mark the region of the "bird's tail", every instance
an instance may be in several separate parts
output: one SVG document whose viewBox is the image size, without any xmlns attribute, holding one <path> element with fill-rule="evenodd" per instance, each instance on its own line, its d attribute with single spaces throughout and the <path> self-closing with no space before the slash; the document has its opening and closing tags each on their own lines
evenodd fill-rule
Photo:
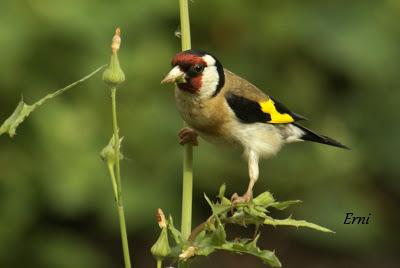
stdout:
<svg viewBox="0 0 400 268">
<path fill-rule="evenodd" d="M 299 138 L 302 140 L 315 142 L 319 143 L 333 146 L 345 149 L 350 149 L 350 148 L 335 140 L 329 137 L 322 135 L 317 134 L 305 127 L 298 124 L 294 123 L 295 126 L 300 129 L 304 134 Z"/>
</svg>

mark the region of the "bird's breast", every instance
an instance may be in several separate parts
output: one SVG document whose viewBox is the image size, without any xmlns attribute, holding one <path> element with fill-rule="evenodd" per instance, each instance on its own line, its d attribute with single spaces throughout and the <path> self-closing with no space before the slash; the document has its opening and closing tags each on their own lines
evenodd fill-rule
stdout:
<svg viewBox="0 0 400 268">
<path fill-rule="evenodd" d="M 202 100 L 198 96 L 191 94 L 193 93 L 184 92 L 176 88 L 175 95 L 177 108 L 183 119 L 188 125 L 196 130 L 201 134 L 203 133 L 207 135 L 216 136 L 222 135 L 222 129 L 224 124 L 224 120 L 220 113 L 217 111 L 212 103 Z"/>
</svg>

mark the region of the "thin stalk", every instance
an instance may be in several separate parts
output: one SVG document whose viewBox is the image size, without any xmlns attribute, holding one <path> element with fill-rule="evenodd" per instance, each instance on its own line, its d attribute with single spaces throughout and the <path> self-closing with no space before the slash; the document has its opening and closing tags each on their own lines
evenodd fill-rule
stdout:
<svg viewBox="0 0 400 268">
<path fill-rule="evenodd" d="M 118 204 L 120 204 L 120 200 L 122 197 L 121 192 L 121 188 L 120 167 L 120 145 L 119 132 L 117 120 L 116 101 L 116 87 L 112 87 L 111 89 L 112 107 L 112 117 L 114 136 L 114 147 L 116 168 L 117 188 L 118 195 L 119 199 L 118 200 Z"/>
<path fill-rule="evenodd" d="M 193 164 L 193 149 L 191 145 L 186 145 L 184 149 L 183 164 L 183 173 L 182 196 L 182 211 L 181 228 L 181 232 L 184 239 L 188 239 L 190 235 L 191 231 L 192 211 L 192 202 L 193 180 L 193 172 L 192 168 Z"/>
<path fill-rule="evenodd" d="M 116 172 L 116 176 L 115 176 L 112 168 L 111 176 L 116 185 L 117 190 L 116 191 L 116 201 L 119 219 L 121 236 L 123 252 L 125 265 L 125 268 L 131 268 L 128 240 L 127 235 L 124 210 L 122 199 L 121 181 L 120 172 L 120 141 L 119 137 L 117 120 L 116 101 L 116 88 L 112 86 L 111 90 L 112 106 L 112 116 L 114 136 L 114 147 Z"/>
<path fill-rule="evenodd" d="M 188 0 L 179 0 L 180 14 L 181 34 L 181 41 L 182 51 L 187 50 L 191 48 L 191 43 L 190 26 L 189 13 L 188 4 Z"/>
<path fill-rule="evenodd" d="M 192 145 L 188 144 L 184 146 L 183 165 L 183 175 L 182 208 L 181 231 L 183 238 L 186 239 L 188 238 L 191 232 L 192 205 L 192 199 L 193 177 L 193 150 Z M 188 4 L 188 0 L 179 0 L 180 11 L 181 31 L 181 40 L 182 50 L 186 50 L 191 48 L 190 27 Z"/>
<path fill-rule="evenodd" d="M 162 268 L 162 261 L 161 260 L 157 260 L 157 268 Z"/>
<path fill-rule="evenodd" d="M 192 202 L 193 180 L 193 150 L 192 145 L 186 144 L 184 148 L 183 161 L 183 171 L 182 194 L 182 201 L 181 232 L 184 239 L 188 239 L 190 235 L 191 231 L 192 217 Z M 187 50 L 191 48 L 190 25 L 188 4 L 188 0 L 179 0 L 180 15 L 181 31 L 181 42 L 182 50 Z M 179 263 L 179 267 L 189 267 L 189 263 Z"/>
<path fill-rule="evenodd" d="M 113 165 L 112 163 L 109 163 L 107 164 L 110 175 L 111 180 L 113 188 L 115 199 L 117 201 L 118 192 L 117 191 L 117 185 L 115 177 Z"/>
</svg>

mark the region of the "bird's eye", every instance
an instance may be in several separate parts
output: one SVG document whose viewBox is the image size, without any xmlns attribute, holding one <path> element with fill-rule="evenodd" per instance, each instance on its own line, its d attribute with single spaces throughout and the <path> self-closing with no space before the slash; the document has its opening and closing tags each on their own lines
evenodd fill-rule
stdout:
<svg viewBox="0 0 400 268">
<path fill-rule="evenodd" d="M 204 70 L 204 66 L 200 65 L 194 65 L 193 69 L 196 73 L 200 73 Z"/>
</svg>

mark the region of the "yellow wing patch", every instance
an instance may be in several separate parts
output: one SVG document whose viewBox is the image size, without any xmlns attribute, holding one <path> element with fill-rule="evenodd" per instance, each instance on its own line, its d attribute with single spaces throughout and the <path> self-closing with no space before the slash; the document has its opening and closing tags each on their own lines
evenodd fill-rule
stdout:
<svg viewBox="0 0 400 268">
<path fill-rule="evenodd" d="M 278 123 L 276 124 L 283 123 L 290 123 L 295 121 L 293 117 L 287 113 L 282 113 L 278 112 L 277 107 L 276 109 L 275 103 L 271 98 L 267 100 L 259 103 L 261 107 L 262 112 L 269 114 L 271 118 L 268 122 L 269 123 Z"/>
</svg>

